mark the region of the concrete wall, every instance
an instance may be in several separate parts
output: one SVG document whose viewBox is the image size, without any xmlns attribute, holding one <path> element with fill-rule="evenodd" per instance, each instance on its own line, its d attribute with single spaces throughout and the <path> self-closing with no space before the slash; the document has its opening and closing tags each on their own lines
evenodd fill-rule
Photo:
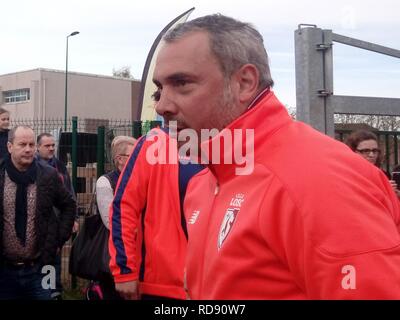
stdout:
<svg viewBox="0 0 400 320">
<path fill-rule="evenodd" d="M 137 98 L 139 87 L 139 81 L 134 81 L 127 79 L 70 72 L 68 74 L 68 117 L 77 116 L 82 119 L 86 118 L 99 119 L 123 119 L 129 120 L 136 119 Z M 30 88 L 30 101 L 8 104 L 4 104 L 4 99 L 1 99 L 1 106 L 11 111 L 11 118 L 44 119 L 63 119 L 65 107 L 65 72 L 45 69 L 39 69 L 28 71 L 5 75 L 0 75 L 0 92 L 25 88 Z"/>
<path fill-rule="evenodd" d="M 138 111 L 139 107 L 138 105 L 139 95 L 141 84 L 139 81 L 132 81 L 131 83 L 132 103 L 132 119 L 136 120 L 140 120 L 141 114 L 142 113 Z"/>
<path fill-rule="evenodd" d="M 30 70 L 32 71 L 20 72 L 0 76 L 0 92 L 19 89 L 30 88 L 30 101 L 25 101 L 7 104 L 4 104 L 4 100 L 2 94 L 0 97 L 0 106 L 10 111 L 10 116 L 13 118 L 23 118 L 30 119 L 34 118 L 35 105 L 38 106 L 40 99 L 40 92 L 39 88 L 40 84 L 40 72 L 37 70 Z"/>
</svg>

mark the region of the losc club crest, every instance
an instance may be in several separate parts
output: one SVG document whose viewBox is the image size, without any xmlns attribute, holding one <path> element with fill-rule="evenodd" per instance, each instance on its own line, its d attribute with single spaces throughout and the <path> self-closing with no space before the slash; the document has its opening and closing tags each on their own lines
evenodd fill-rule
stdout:
<svg viewBox="0 0 400 320">
<path fill-rule="evenodd" d="M 221 249 L 223 243 L 227 237 L 232 228 L 233 224 L 240 209 L 236 208 L 228 208 L 224 217 L 224 219 L 221 225 L 219 234 L 218 239 L 218 250 Z"/>
<path fill-rule="evenodd" d="M 218 239 L 218 250 L 220 250 L 223 244 L 230 232 L 236 219 L 238 213 L 239 213 L 241 205 L 244 200 L 244 195 L 242 194 L 237 194 L 231 201 L 230 205 L 234 207 L 235 208 L 228 208 L 226 212 L 220 228 Z"/>
</svg>

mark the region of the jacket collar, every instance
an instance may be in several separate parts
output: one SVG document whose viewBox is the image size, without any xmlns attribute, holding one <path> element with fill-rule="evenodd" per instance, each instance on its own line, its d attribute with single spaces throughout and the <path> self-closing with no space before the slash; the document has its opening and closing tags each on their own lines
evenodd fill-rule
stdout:
<svg viewBox="0 0 400 320">
<path fill-rule="evenodd" d="M 237 175 L 248 175 L 252 173 L 259 148 L 263 144 L 266 139 L 283 126 L 290 123 L 292 121 L 285 107 L 278 100 L 272 91 L 267 91 L 260 94 L 243 114 L 224 129 L 215 137 L 201 144 L 202 159 L 207 163 L 208 167 L 218 180 L 228 180 Z"/>
</svg>

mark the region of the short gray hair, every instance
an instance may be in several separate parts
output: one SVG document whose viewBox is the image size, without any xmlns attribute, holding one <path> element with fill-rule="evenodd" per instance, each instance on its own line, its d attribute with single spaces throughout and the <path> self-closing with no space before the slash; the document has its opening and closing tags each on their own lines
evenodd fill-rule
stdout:
<svg viewBox="0 0 400 320">
<path fill-rule="evenodd" d="M 42 134 L 38 135 L 37 139 L 37 143 L 40 147 L 42 140 L 42 138 L 45 137 L 49 138 L 53 138 L 55 137 L 51 134 L 47 132 L 43 132 L 45 133 L 40 133 Z"/>
<path fill-rule="evenodd" d="M 211 51 L 217 59 L 226 78 L 230 78 L 239 68 L 245 64 L 254 64 L 260 73 L 259 88 L 272 87 L 273 83 L 271 76 L 268 60 L 268 56 L 264 46 L 262 35 L 251 25 L 220 14 L 215 14 L 198 18 L 179 25 L 165 34 L 163 40 L 167 43 L 171 43 L 182 38 L 189 33 L 199 31 L 204 31 L 208 33 L 210 40 L 210 45 Z"/>
<path fill-rule="evenodd" d="M 32 131 L 34 134 L 34 130 L 31 127 L 23 125 L 19 125 L 14 127 L 8 132 L 8 141 L 11 143 L 13 143 L 15 138 L 15 134 L 17 130 L 17 129 L 21 128 L 33 130 Z"/>
</svg>

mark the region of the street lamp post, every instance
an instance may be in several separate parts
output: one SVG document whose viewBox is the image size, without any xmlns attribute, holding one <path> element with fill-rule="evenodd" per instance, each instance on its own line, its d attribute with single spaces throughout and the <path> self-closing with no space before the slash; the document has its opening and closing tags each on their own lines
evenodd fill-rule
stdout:
<svg viewBox="0 0 400 320">
<path fill-rule="evenodd" d="M 68 39 L 70 36 L 74 36 L 80 33 L 78 31 L 74 31 L 76 32 L 73 32 L 66 37 L 66 61 L 65 80 L 65 106 L 64 125 L 64 129 L 65 133 L 67 129 L 67 106 L 68 88 Z"/>
</svg>

